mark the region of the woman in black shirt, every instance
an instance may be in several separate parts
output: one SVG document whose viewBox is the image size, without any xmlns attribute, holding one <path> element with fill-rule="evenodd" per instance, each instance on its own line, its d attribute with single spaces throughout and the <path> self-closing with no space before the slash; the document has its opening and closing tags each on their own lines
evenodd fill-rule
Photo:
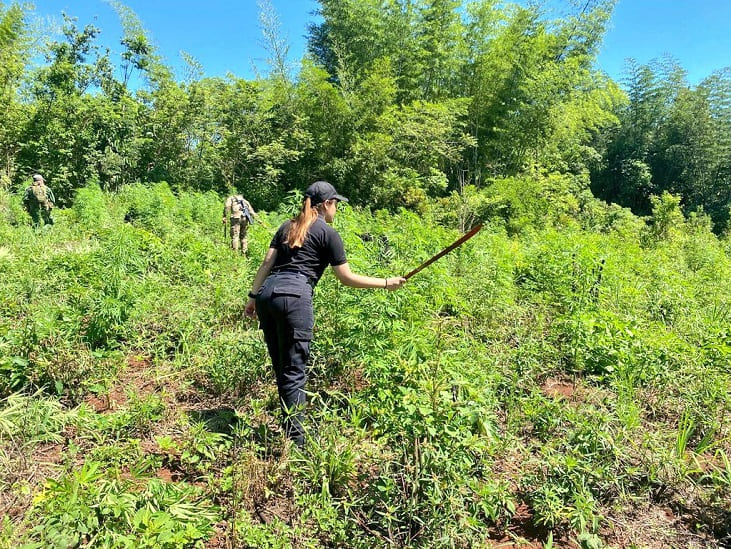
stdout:
<svg viewBox="0 0 731 549">
<path fill-rule="evenodd" d="M 334 187 L 326 181 L 317 181 L 306 190 L 301 211 L 296 218 L 281 225 L 272 240 L 267 253 L 256 274 L 245 310 L 247 316 L 254 318 L 258 316 L 275 372 L 280 399 L 285 417 L 284 426 L 286 434 L 299 446 L 304 445 L 303 410 L 306 401 L 304 387 L 306 380 L 306 364 L 309 356 L 314 320 L 312 304 L 312 292 L 327 266 L 331 265 L 338 280 L 346 286 L 358 288 L 381 288 L 391 290 L 401 288 L 406 281 L 404 277 L 378 278 L 351 273 L 346 257 L 341 236 L 328 224 L 333 222 L 338 202 L 348 200 L 337 193 Z"/>
</svg>

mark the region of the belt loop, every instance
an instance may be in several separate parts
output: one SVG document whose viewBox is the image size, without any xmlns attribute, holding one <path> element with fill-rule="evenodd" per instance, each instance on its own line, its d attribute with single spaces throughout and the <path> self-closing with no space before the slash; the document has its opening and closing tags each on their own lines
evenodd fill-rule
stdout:
<svg viewBox="0 0 731 549">
<path fill-rule="evenodd" d="M 298 272 L 294 273 L 303 278 L 304 278 L 305 281 L 313 290 L 315 286 L 315 280 L 300 272 Z"/>
</svg>

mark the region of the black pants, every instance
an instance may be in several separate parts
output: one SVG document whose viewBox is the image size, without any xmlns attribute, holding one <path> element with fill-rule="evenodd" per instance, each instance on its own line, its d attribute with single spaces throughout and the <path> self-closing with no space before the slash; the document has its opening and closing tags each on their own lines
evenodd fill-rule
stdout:
<svg viewBox="0 0 731 549">
<path fill-rule="evenodd" d="M 273 273 L 265 281 L 256 297 L 256 310 L 274 368 L 282 408 L 284 415 L 284 428 L 287 435 L 297 444 L 301 446 L 304 442 L 303 411 L 306 401 L 304 388 L 307 377 L 306 366 L 309 355 L 314 321 L 312 302 L 312 289 L 305 276 L 297 273 Z"/>
</svg>

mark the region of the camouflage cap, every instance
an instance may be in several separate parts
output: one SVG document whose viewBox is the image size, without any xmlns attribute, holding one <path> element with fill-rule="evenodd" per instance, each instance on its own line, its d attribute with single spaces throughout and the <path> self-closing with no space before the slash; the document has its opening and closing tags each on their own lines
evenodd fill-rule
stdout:
<svg viewBox="0 0 731 549">
<path fill-rule="evenodd" d="M 33 181 L 44 181 L 44 179 L 42 175 L 38 174 L 34 174 L 32 177 Z"/>
</svg>

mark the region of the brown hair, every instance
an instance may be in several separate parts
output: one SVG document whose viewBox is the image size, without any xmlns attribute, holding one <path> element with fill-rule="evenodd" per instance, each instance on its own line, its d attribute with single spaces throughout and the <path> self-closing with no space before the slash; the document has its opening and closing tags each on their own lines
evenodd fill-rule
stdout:
<svg viewBox="0 0 731 549">
<path fill-rule="evenodd" d="M 315 222 L 319 214 L 316 206 L 312 206 L 310 198 L 306 197 L 303 201 L 302 209 L 296 218 L 292 219 L 286 237 L 285 242 L 292 248 L 300 248 L 303 244 L 310 226 Z"/>
</svg>

